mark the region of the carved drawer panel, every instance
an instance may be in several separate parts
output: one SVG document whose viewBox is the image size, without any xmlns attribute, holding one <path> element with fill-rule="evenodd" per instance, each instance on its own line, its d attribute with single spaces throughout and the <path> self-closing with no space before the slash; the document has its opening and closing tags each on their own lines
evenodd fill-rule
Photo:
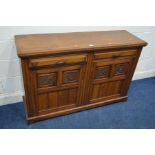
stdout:
<svg viewBox="0 0 155 155">
<path fill-rule="evenodd" d="M 125 75 L 128 67 L 128 63 L 124 63 L 120 64 L 116 64 L 115 69 L 115 75 L 114 73 L 115 76 L 120 75 Z"/>
<path fill-rule="evenodd" d="M 105 66 L 103 67 L 97 67 L 96 70 L 96 78 L 108 78 L 110 75 L 111 66 Z"/>
<path fill-rule="evenodd" d="M 57 84 L 57 73 L 50 73 L 48 74 L 42 74 L 38 75 L 38 87 L 43 87 L 52 86 L 56 86 Z"/>
<path fill-rule="evenodd" d="M 78 82 L 79 80 L 80 71 L 78 70 L 72 70 L 70 71 L 64 71 L 63 74 L 63 82 L 64 84 Z"/>
</svg>

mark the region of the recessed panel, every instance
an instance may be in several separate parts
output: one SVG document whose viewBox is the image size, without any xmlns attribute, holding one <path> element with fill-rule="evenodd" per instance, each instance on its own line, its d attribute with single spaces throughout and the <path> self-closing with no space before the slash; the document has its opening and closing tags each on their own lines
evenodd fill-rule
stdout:
<svg viewBox="0 0 155 155">
<path fill-rule="evenodd" d="M 110 72 L 111 66 L 105 66 L 101 67 L 97 67 L 96 70 L 96 76 L 97 80 L 99 78 L 108 78 L 110 76 Z"/>
<path fill-rule="evenodd" d="M 114 74 L 115 76 L 120 75 L 125 75 L 128 67 L 128 63 L 124 63 L 120 64 L 116 64 L 115 67 L 115 73 Z"/>
<path fill-rule="evenodd" d="M 38 77 L 38 86 L 39 88 L 42 87 L 56 86 L 57 84 L 57 74 L 55 73 L 51 73 L 47 74 L 39 74 Z"/>
<path fill-rule="evenodd" d="M 93 89 L 91 97 L 92 99 L 96 99 L 109 97 L 115 95 L 117 95 L 121 93 L 121 87 L 123 83 L 123 81 L 111 81 L 113 82 L 109 82 L 96 84 L 93 85 Z"/>
<path fill-rule="evenodd" d="M 79 81 L 79 77 L 80 71 L 78 70 L 73 70 L 69 71 L 64 71 L 63 74 L 63 84 L 71 83 L 78 82 Z"/>
<path fill-rule="evenodd" d="M 77 99 L 78 89 L 76 88 L 71 88 L 73 89 L 69 89 L 57 91 L 53 91 L 49 93 L 38 94 L 37 99 L 38 112 L 45 112 L 49 110 L 56 110 L 60 108 L 66 107 L 72 105 L 76 105 L 77 101 Z"/>
</svg>

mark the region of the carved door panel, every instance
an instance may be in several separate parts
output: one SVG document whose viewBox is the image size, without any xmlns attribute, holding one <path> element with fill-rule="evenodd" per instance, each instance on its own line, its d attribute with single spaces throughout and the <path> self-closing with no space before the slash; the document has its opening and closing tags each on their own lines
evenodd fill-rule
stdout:
<svg viewBox="0 0 155 155">
<path fill-rule="evenodd" d="M 60 65 L 53 67 L 47 67 L 32 69 L 31 74 L 32 72 L 32 82 L 35 94 L 35 99 L 36 110 L 39 116 L 40 115 L 45 114 L 50 112 L 54 112 L 71 108 L 78 106 L 79 103 L 81 98 L 80 97 L 82 92 L 79 90 L 82 89 L 84 80 L 85 72 L 86 61 L 85 63 L 75 64 L 74 63 L 69 65 Z"/>
<path fill-rule="evenodd" d="M 134 56 L 130 56 L 132 57 L 129 57 L 121 59 L 108 59 L 94 60 L 92 66 L 92 74 L 90 82 L 91 84 L 91 88 L 89 92 L 89 99 L 88 103 L 102 102 L 103 101 L 108 99 L 112 99 L 117 97 L 121 97 L 123 93 L 123 89 L 127 81 L 127 77 L 129 76 L 131 68 L 132 68 L 132 64 L 134 60 Z"/>
</svg>

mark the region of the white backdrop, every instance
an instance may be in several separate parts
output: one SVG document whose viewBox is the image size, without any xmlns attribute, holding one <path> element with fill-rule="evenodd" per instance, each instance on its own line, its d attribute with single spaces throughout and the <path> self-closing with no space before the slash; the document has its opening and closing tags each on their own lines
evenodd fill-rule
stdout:
<svg viewBox="0 0 155 155">
<path fill-rule="evenodd" d="M 65 27 L 57 26 L 59 27 L 51 26 L 47 26 L 49 27 L 43 26 L 32 26 L 34 27 L 20 26 L 21 27 L 16 26 L 12 27 L 13 26 L 6 27 L 8 26 L 1 26 L 0 29 L 0 105 L 1 105 L 18 102 L 22 101 L 23 90 L 22 81 L 22 77 L 21 73 L 19 60 L 16 53 L 16 49 L 14 41 L 14 35 L 21 34 L 47 33 L 71 32 L 82 31 L 98 31 L 113 30 L 124 29 L 138 36 L 148 42 L 148 46 L 144 48 L 134 75 L 133 80 L 137 79 L 141 79 L 155 76 L 155 50 L 154 52 L 155 46 L 155 27 L 128 27 L 130 26 L 124 27 L 116 27 L 108 26 L 110 27 L 98 26 L 93 26 L 95 27 L 88 26 L 82 27 L 78 26 L 74 27 L 69 26 Z"/>
</svg>

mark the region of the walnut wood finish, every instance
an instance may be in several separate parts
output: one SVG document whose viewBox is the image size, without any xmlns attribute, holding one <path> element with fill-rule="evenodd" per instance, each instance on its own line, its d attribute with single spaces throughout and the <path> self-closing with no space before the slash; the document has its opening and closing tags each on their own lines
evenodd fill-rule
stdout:
<svg viewBox="0 0 155 155">
<path fill-rule="evenodd" d="M 107 32 L 83 32 L 59 34 L 46 34 L 26 35 L 16 36 L 16 42 L 18 55 L 21 59 L 25 92 L 24 100 L 25 104 L 27 119 L 29 123 L 40 120 L 83 110 L 116 102 L 127 100 L 127 92 L 143 46 L 147 46 L 147 43 L 131 34 L 126 31 L 111 31 Z"/>
</svg>

